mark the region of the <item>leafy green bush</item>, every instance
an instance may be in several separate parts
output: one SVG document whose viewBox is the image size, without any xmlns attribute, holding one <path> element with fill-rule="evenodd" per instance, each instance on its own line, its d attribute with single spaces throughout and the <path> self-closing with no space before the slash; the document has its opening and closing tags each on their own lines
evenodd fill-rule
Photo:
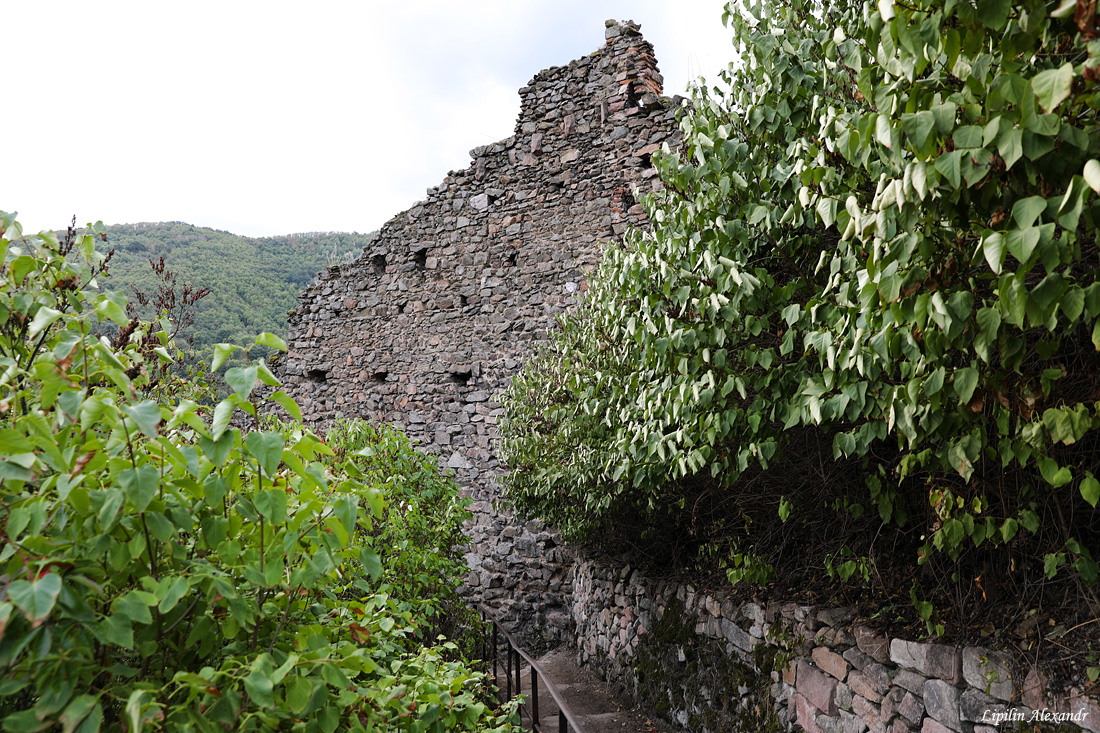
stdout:
<svg viewBox="0 0 1100 733">
<path fill-rule="evenodd" d="M 723 86 L 701 87 L 680 121 L 685 144 L 656 161 L 665 190 L 645 201 L 654 231 L 632 233 L 622 247 L 608 247 L 586 298 L 549 349 L 515 381 L 506 401 L 503 448 L 513 468 L 507 487 L 517 508 L 555 522 L 574 537 L 595 537 L 631 517 L 650 532 L 666 516 L 696 532 L 709 505 L 741 528 L 777 515 L 822 525 L 821 516 L 878 516 L 883 524 L 920 527 L 919 563 L 936 556 L 950 564 L 978 550 L 1003 578 L 1019 559 L 1040 564 L 1048 577 L 1069 566 L 1086 587 L 1096 582 L 1099 431 L 1095 379 L 1100 366 L 1100 285 L 1096 231 L 1100 215 L 1099 39 L 1093 11 L 1073 17 L 1074 2 L 1063 3 L 1053 13 L 1039 0 L 837 2 L 826 6 L 796 0 L 726 8 L 740 61 L 722 76 Z M 822 445 L 832 466 L 790 468 Z"/>
<path fill-rule="evenodd" d="M 225 372 L 232 394 L 210 411 L 183 397 L 160 403 L 144 394 L 157 360 L 172 358 L 165 346 L 145 347 L 146 329 L 135 329 L 117 346 L 94 332 L 104 318 L 128 326 L 122 296 L 97 292 L 94 277 L 105 258 L 94 249 L 99 226 L 64 242 L 49 233 L 23 238 L 12 214 L 0 216 L 0 431 L 0 506 L 4 535 L 0 558 L 0 714 L 4 730 L 262 730 L 512 730 L 513 708 L 494 710 L 487 705 L 486 677 L 465 663 L 455 643 L 425 635 L 434 620 L 420 617 L 429 604 L 399 594 L 456 584 L 456 565 L 433 584 L 400 586 L 401 562 L 382 541 L 405 530 L 386 526 L 402 493 L 414 490 L 380 468 L 372 472 L 325 461 L 333 452 L 309 431 L 240 430 L 229 425 L 236 409 L 256 416 L 255 385 L 279 386 L 261 359 Z M 372 433 L 399 466 L 426 466 L 406 442 L 383 430 Z M 298 418 L 298 407 L 278 390 L 269 396 Z M 280 339 L 263 333 L 255 344 L 284 350 Z M 219 344 L 216 361 L 238 349 Z M 461 522 L 459 509 L 438 520 Z M 437 478 L 428 488 L 449 492 Z"/>
</svg>

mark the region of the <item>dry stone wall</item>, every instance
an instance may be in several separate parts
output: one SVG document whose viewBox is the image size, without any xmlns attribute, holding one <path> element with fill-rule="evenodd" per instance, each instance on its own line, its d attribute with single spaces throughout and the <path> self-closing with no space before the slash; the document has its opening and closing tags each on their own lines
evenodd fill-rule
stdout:
<svg viewBox="0 0 1100 733">
<path fill-rule="evenodd" d="M 1057 686 L 1018 655 L 974 646 L 962 647 L 887 637 L 855 621 L 851 610 L 775 603 L 735 603 L 722 594 L 699 592 L 689 585 L 651 579 L 629 566 L 584 560 L 575 569 L 572 610 L 580 663 L 590 665 L 680 729 L 693 732 L 803 730 L 815 733 L 993 733 L 1000 731 L 1100 731 L 1100 703 L 1084 678 Z"/>
<path fill-rule="evenodd" d="M 310 421 L 322 424 L 338 416 L 367 418 L 401 426 L 422 446 L 439 454 L 474 499 L 467 587 L 472 595 L 501 609 L 513 626 L 559 634 L 567 628 L 572 559 L 554 532 L 534 522 L 520 523 L 493 508 L 499 464 L 492 451 L 499 409 L 493 399 L 585 284 L 585 276 L 598 260 L 599 243 L 619 239 L 626 228 L 647 223 L 632 191 L 659 185 L 649 157 L 665 143 L 677 146 L 676 101 L 664 99 L 653 49 L 633 22 L 607 22 L 605 46 L 587 57 L 539 73 L 520 91 L 521 110 L 512 138 L 473 150 L 469 168 L 452 172 L 420 202 L 387 223 L 357 262 L 331 268 L 305 293 L 290 318 L 289 353 L 281 368 L 283 379 Z"/>
</svg>

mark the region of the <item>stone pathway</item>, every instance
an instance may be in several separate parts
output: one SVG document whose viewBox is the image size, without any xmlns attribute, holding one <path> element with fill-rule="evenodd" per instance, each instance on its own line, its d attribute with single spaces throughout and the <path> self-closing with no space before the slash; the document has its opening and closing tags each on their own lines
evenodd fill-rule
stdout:
<svg viewBox="0 0 1100 733">
<path fill-rule="evenodd" d="M 539 664 L 562 693 L 568 705 L 588 733 L 672 733 L 673 729 L 634 710 L 628 703 L 614 695 L 606 684 L 590 669 L 578 667 L 575 660 L 575 651 L 569 648 L 560 648 L 538 659 Z M 558 707 L 540 680 L 538 699 L 541 726 L 544 733 L 558 733 Z M 523 692 L 528 695 L 528 707 L 530 703 L 530 667 L 526 665 L 522 669 Z M 524 729 L 530 729 L 530 719 L 524 714 L 523 723 Z"/>
</svg>

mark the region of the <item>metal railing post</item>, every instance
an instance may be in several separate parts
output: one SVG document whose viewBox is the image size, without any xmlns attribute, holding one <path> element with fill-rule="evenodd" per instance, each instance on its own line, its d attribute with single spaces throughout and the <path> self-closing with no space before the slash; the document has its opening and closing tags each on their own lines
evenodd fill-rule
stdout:
<svg viewBox="0 0 1100 733">
<path fill-rule="evenodd" d="M 539 713 L 538 694 L 538 675 L 535 667 L 531 665 L 531 689 L 533 730 L 536 722 L 540 719 Z"/>
</svg>

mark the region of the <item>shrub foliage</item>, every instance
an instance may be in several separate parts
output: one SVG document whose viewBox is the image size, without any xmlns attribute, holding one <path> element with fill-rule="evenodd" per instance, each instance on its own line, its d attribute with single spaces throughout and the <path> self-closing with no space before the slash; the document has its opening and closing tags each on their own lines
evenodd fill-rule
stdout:
<svg viewBox="0 0 1100 733">
<path fill-rule="evenodd" d="M 621 246 L 608 246 L 586 296 L 548 349 L 513 382 L 501 443 L 512 468 L 507 490 L 516 507 L 556 523 L 574 538 L 606 537 L 628 526 L 635 538 L 670 526 L 704 538 L 723 522 L 740 530 L 780 517 L 815 523 L 875 519 L 866 537 L 914 536 L 915 561 L 954 564 L 964 556 L 993 558 L 1005 574 L 1026 560 L 1038 561 L 1048 578 L 1068 569 L 1085 588 L 1095 585 L 1097 546 L 1100 308 L 1096 232 L 1100 217 L 1100 128 L 1097 121 L 1100 44 L 1093 5 L 1065 2 L 1055 7 L 1038 0 L 935 0 L 815 3 L 792 0 L 726 8 L 739 56 L 716 87 L 700 86 L 680 119 L 685 144 L 656 160 L 664 190 L 645 200 L 653 231 L 632 232 Z M 764 547 L 734 531 L 727 560 L 732 579 L 769 577 Z M 863 565 L 854 557 L 842 563 L 845 577 Z"/>
<path fill-rule="evenodd" d="M 466 662 L 457 643 L 434 635 L 446 629 L 462 570 L 455 541 L 465 512 L 454 483 L 393 430 L 353 425 L 331 438 L 346 461 L 316 435 L 300 428 L 243 431 L 229 424 L 235 411 L 257 415 L 256 385 L 279 386 L 262 360 L 248 360 L 224 374 L 232 394 L 210 411 L 185 397 L 146 389 L 159 361 L 171 361 L 170 342 L 148 344 L 156 329 L 130 327 L 122 295 L 98 292 L 95 278 L 105 259 L 94 248 L 101 226 L 62 240 L 49 233 L 24 238 L 12 214 L 0 216 L 0 513 L 0 720 L 7 731 L 184 730 L 511 730 L 512 710 L 489 708 L 485 675 Z M 105 319 L 122 327 L 117 344 L 95 333 Z M 268 397 L 299 418 L 296 404 L 277 390 Z M 285 350 L 279 338 L 263 333 L 253 345 Z M 216 361 L 239 349 L 219 344 Z M 429 544 L 423 527 L 439 527 Z"/>
</svg>

